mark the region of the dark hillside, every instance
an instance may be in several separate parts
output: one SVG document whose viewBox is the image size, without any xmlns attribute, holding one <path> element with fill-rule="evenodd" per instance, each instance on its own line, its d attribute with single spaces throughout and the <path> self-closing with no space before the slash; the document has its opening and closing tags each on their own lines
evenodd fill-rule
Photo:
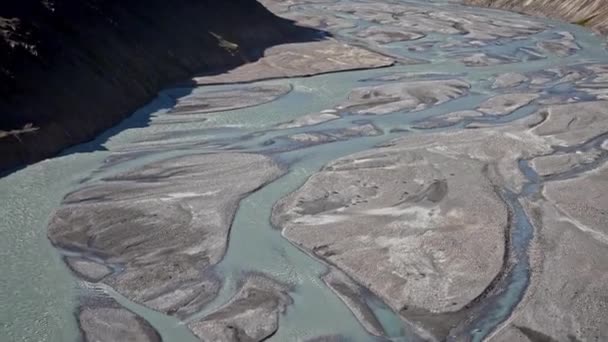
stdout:
<svg viewBox="0 0 608 342">
<path fill-rule="evenodd" d="M 187 78 L 196 73 L 225 69 L 258 58 L 265 48 L 276 44 L 313 39 L 320 35 L 316 31 L 295 26 L 290 22 L 275 16 L 254 0 L 5 0 L 0 5 L 0 170 L 49 157 L 68 146 L 88 140 L 116 123 L 151 99 L 162 87 Z"/>
</svg>

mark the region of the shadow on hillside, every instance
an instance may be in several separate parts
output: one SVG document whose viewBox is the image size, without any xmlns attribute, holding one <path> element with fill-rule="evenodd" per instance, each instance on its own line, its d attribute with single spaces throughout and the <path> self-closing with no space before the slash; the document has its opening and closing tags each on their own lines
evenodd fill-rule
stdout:
<svg viewBox="0 0 608 342">
<path fill-rule="evenodd" d="M 162 89 L 200 74 L 212 75 L 228 71 L 245 63 L 258 60 L 269 47 L 282 44 L 323 40 L 331 34 L 316 29 L 298 26 L 294 22 L 276 16 L 254 0 L 177 0 L 168 4 L 163 0 L 125 2 L 120 0 L 59 0 L 51 2 L 40 0 L 10 0 L 0 5 L 0 106 L 0 130 L 8 130 L 30 123 L 41 129 L 36 133 L 21 136 L 20 140 L 12 138 L 0 138 L 0 170 L 12 169 L 3 175 L 16 171 L 15 166 L 34 162 L 55 155 L 62 150 L 61 155 L 102 150 L 107 139 L 125 129 L 148 126 L 151 113 L 173 105 L 167 101 L 154 101 L 154 105 L 143 106 L 153 100 Z M 189 88 L 183 88 L 183 97 L 190 93 Z M 237 52 L 231 44 L 239 46 Z"/>
</svg>

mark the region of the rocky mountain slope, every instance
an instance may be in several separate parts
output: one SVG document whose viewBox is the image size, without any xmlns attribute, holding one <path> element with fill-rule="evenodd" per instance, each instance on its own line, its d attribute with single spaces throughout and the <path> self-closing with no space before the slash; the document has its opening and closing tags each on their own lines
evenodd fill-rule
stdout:
<svg viewBox="0 0 608 342">
<path fill-rule="evenodd" d="M 578 23 L 597 31 L 604 35 L 608 34 L 608 7 L 604 0 L 506 0 L 464 0 L 467 4 L 504 9 L 540 16 L 547 16 L 553 18 L 565 20 L 574 23 Z"/>
<path fill-rule="evenodd" d="M 152 98 L 162 87 L 202 72 L 206 73 L 233 67 L 259 58 L 265 48 L 276 44 L 315 39 L 321 34 L 317 31 L 299 27 L 287 20 L 275 16 L 254 0 L 179 0 L 175 1 L 63 0 L 10 0 L 0 5 L 0 171 L 51 156 L 66 147 L 89 140 L 102 131 L 112 126 Z"/>
</svg>

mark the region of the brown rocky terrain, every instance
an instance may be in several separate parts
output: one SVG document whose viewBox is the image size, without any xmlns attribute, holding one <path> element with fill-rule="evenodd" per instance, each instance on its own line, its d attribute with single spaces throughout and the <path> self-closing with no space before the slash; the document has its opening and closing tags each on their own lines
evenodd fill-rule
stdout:
<svg viewBox="0 0 608 342">
<path fill-rule="evenodd" d="M 608 7 L 604 0 L 505 0 L 464 0 L 465 3 L 472 5 L 484 6 L 503 9 L 534 15 L 564 20 L 569 22 L 581 24 L 605 35 L 608 34 Z"/>
</svg>

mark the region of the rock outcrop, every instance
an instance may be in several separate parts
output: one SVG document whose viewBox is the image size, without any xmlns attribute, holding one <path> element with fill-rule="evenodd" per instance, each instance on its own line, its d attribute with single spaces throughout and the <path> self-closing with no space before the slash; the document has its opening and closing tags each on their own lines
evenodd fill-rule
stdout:
<svg viewBox="0 0 608 342">
<path fill-rule="evenodd" d="M 603 34 L 608 34 L 608 8 L 604 0 L 506 0 L 464 0 L 467 4 L 497 8 L 526 13 L 533 15 L 550 17 L 580 24 L 593 29 Z"/>
</svg>

